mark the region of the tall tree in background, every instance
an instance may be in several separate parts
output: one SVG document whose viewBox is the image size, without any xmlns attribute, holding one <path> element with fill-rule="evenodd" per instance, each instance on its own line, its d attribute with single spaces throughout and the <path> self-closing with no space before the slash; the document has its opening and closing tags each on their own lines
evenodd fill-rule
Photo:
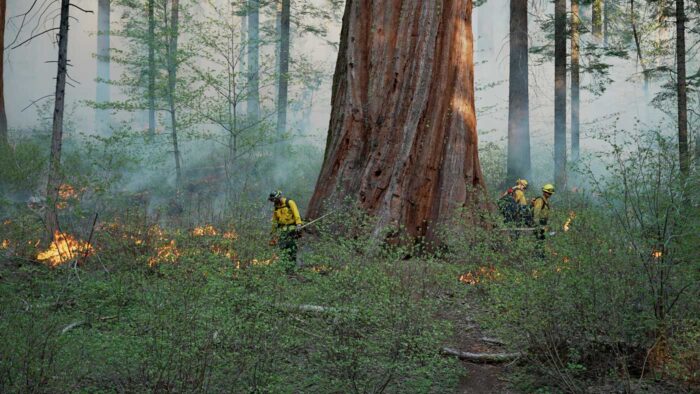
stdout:
<svg viewBox="0 0 700 394">
<path fill-rule="evenodd" d="M 593 0 L 592 5 L 592 32 L 593 36 L 597 39 L 601 39 L 603 34 L 603 0 Z"/>
<path fill-rule="evenodd" d="M 688 124 L 687 101 L 686 61 L 685 28 L 685 21 L 686 21 L 684 0 L 676 0 L 676 55 L 677 77 L 677 95 L 678 117 L 678 129 L 679 157 L 681 174 L 686 177 L 689 175 L 690 161 L 688 145 Z"/>
<path fill-rule="evenodd" d="M 554 59 L 555 87 L 554 100 L 554 176 L 557 187 L 564 188 L 566 184 L 567 147 L 566 128 L 566 28 L 566 0 L 555 0 L 555 14 L 554 25 L 555 31 L 554 38 L 555 42 Z"/>
<path fill-rule="evenodd" d="M 47 228 L 50 234 L 59 230 L 56 201 L 57 202 L 59 195 L 59 190 L 61 182 L 61 172 L 60 168 L 62 145 L 64 108 L 65 104 L 65 92 L 67 73 L 67 60 L 70 0 L 61 0 L 60 7 L 60 21 L 58 39 L 58 51 L 57 72 L 53 118 L 51 148 L 49 162 L 49 166 L 46 201 L 48 205 L 45 219 Z"/>
<path fill-rule="evenodd" d="M 290 0 L 281 0 L 280 25 L 280 42 L 278 55 L 279 57 L 279 63 L 277 111 L 277 132 L 280 137 L 286 132 L 287 118 L 288 96 L 289 65 L 290 59 Z"/>
<path fill-rule="evenodd" d="M 250 87 L 249 95 L 247 101 L 247 112 L 252 122 L 258 121 L 260 114 L 259 77 L 259 48 L 260 44 L 259 31 L 259 11 L 260 7 L 259 0 L 248 0 L 248 5 L 247 9 L 248 15 L 248 63 L 248 83 Z"/>
<path fill-rule="evenodd" d="M 572 162 L 578 162 L 580 153 L 580 67 L 579 61 L 580 55 L 580 39 L 579 34 L 580 28 L 579 5 L 579 0 L 571 0 L 571 139 Z"/>
<path fill-rule="evenodd" d="M 156 43 L 155 30 L 156 23 L 155 18 L 155 0 L 147 0 L 147 15 L 148 31 L 147 35 L 148 55 L 148 68 L 147 72 L 148 76 L 148 114 L 149 122 L 148 135 L 151 139 L 155 136 L 156 122 L 156 74 L 155 47 Z"/>
<path fill-rule="evenodd" d="M 507 170 L 507 177 L 510 184 L 518 178 L 526 178 L 530 176 L 531 165 L 530 150 L 529 119 L 529 105 L 528 30 L 527 0 L 510 0 L 510 47 L 509 92 L 508 143 Z"/>
<path fill-rule="evenodd" d="M 347 0 L 333 85 L 331 118 L 323 166 L 309 208 L 310 217 L 318 217 L 323 210 L 346 198 L 352 199 L 377 219 L 376 230 L 392 226 L 403 226 L 410 235 L 434 238 L 433 225 L 454 216 L 456 207 L 474 206 L 477 198 L 476 190 L 484 186 L 478 155 L 474 92 L 473 41 L 471 26 L 472 0 L 455 0 L 374 2 L 363 0 Z"/>
<path fill-rule="evenodd" d="M 96 128 L 100 134 L 105 134 L 109 129 L 109 110 L 99 107 L 99 105 L 106 105 L 110 100 L 110 34 L 111 0 L 98 0 L 98 7 L 97 51 L 97 77 L 96 98 L 97 108 L 95 122 Z"/>
<path fill-rule="evenodd" d="M 4 96 L 4 43 L 6 16 L 6 0 L 0 0 L 0 144 L 9 145 L 8 130 L 8 126 Z"/>
<path fill-rule="evenodd" d="M 169 45 L 167 49 L 168 55 L 168 101 L 171 118 L 171 132 L 176 173 L 176 189 L 181 191 L 182 183 L 181 157 L 178 143 L 177 122 L 177 109 L 175 101 L 177 80 L 178 58 L 179 19 L 179 0 L 172 0 L 171 8 Z"/>
</svg>

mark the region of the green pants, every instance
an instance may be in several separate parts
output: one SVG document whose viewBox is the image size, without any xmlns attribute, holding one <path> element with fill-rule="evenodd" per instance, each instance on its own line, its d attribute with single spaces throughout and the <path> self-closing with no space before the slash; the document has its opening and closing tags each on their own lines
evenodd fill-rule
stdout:
<svg viewBox="0 0 700 394">
<path fill-rule="evenodd" d="M 281 253 L 280 257 L 282 262 L 286 266 L 288 271 L 292 270 L 296 267 L 297 251 L 297 244 L 298 236 L 294 226 L 288 226 L 285 228 L 280 228 L 280 234 L 278 246 L 279 246 Z"/>
</svg>

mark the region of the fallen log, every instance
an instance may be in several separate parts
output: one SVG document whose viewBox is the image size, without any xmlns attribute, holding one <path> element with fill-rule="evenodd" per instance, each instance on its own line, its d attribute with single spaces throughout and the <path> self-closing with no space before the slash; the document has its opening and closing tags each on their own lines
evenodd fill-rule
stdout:
<svg viewBox="0 0 700 394">
<path fill-rule="evenodd" d="M 486 343 L 501 346 L 505 346 L 506 344 L 505 342 L 501 340 L 496 338 L 487 337 L 483 337 L 479 339 L 481 340 L 481 341 Z"/>
<path fill-rule="evenodd" d="M 510 362 L 516 360 L 523 355 L 520 353 L 477 353 L 465 352 L 446 347 L 442 349 L 442 353 L 446 355 L 458 357 L 461 360 L 473 363 L 484 364 L 492 364 Z"/>
</svg>

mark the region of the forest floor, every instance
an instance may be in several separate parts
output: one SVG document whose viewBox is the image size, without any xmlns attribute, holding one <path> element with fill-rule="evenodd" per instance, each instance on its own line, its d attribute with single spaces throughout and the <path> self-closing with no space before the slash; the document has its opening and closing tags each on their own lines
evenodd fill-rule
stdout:
<svg viewBox="0 0 700 394">
<path fill-rule="evenodd" d="M 507 380 L 508 364 L 477 364 L 460 360 L 464 373 L 460 378 L 456 393 L 483 394 L 499 393 L 508 394 L 518 393 L 511 388 Z M 508 350 L 496 344 L 486 343 L 481 339 L 488 336 L 481 327 L 478 321 L 468 315 L 451 313 L 447 318 L 452 322 L 454 329 L 454 334 L 449 344 L 450 347 L 466 352 L 481 353 L 500 353 Z"/>
</svg>

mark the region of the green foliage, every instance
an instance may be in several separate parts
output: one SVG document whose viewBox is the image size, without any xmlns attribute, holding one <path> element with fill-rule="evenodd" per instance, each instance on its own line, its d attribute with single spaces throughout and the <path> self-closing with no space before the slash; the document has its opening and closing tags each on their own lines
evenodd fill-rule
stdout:
<svg viewBox="0 0 700 394">
<path fill-rule="evenodd" d="M 307 267 L 288 277 L 280 265 L 267 262 L 272 250 L 255 245 L 261 237 L 241 222 L 236 227 L 237 238 L 223 235 L 231 226 L 199 235 L 193 230 L 161 228 L 136 221 L 111 221 L 102 223 L 94 238 L 96 254 L 82 266 L 63 265 L 53 270 L 1 250 L 8 262 L 1 267 L 0 304 L 0 389 L 4 392 L 30 391 L 53 392 L 153 391 L 316 392 L 447 392 L 456 384 L 456 362 L 439 354 L 439 348 L 451 331 L 449 323 L 434 318 L 439 311 L 438 299 L 421 295 L 418 284 L 426 280 L 414 271 L 421 265 L 427 270 L 440 269 L 430 262 L 410 264 L 390 258 L 398 253 L 384 248 L 363 248 L 361 240 L 373 239 L 356 228 L 357 239 L 334 238 L 339 245 L 354 245 L 343 252 L 350 263 L 341 266 L 335 256 L 308 258 Z M 0 236 L 12 238 L 12 245 L 33 235 L 16 233 L 22 225 L 1 226 Z M 175 245 L 179 253 L 172 260 L 159 253 L 164 245 Z M 328 237 L 321 234 L 320 239 L 307 241 L 322 248 Z M 322 305 L 323 311 L 305 310 L 303 305 Z"/>
</svg>

